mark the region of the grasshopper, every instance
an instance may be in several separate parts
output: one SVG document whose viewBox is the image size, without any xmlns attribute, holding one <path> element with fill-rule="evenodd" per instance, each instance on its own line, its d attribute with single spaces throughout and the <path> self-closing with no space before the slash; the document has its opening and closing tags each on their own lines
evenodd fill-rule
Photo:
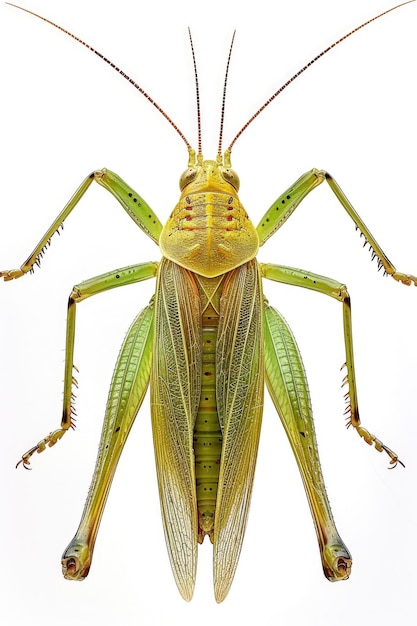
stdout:
<svg viewBox="0 0 417 626">
<path fill-rule="evenodd" d="M 23 9 L 66 33 L 105 61 L 131 83 L 162 114 L 180 136 L 188 149 L 188 166 L 180 178 L 180 198 L 164 227 L 148 204 L 116 174 L 106 169 L 95 171 L 85 179 L 20 268 L 0 272 L 5 281 L 19 278 L 37 267 L 50 241 L 94 181 L 111 193 L 137 225 L 160 247 L 162 261 L 140 263 L 92 278 L 72 287 L 68 307 L 62 424 L 24 454 L 18 464 L 29 469 L 32 456 L 57 443 L 68 430 L 75 427 L 74 384 L 75 309 L 82 300 L 107 290 L 156 278 L 156 295 L 135 318 L 121 348 L 110 388 L 96 467 L 79 528 L 61 558 L 65 578 L 80 581 L 88 575 L 100 521 L 120 455 L 150 382 L 152 424 L 158 483 L 165 536 L 174 577 L 183 599 L 191 600 L 195 582 L 198 546 L 207 534 L 213 545 L 214 589 L 217 602 L 224 600 L 232 584 L 244 536 L 252 490 L 263 409 L 263 391 L 266 384 L 294 452 L 312 512 L 325 575 L 331 582 L 349 578 L 352 558 L 338 532 L 328 502 L 318 454 L 308 387 L 300 352 L 286 320 L 268 302 L 262 292 L 262 279 L 303 287 L 334 298 L 342 304 L 345 347 L 346 422 L 369 444 L 388 455 L 392 467 L 401 462 L 396 453 L 361 425 L 356 390 L 350 300 L 346 286 L 336 280 L 294 268 L 257 262 L 258 249 L 282 226 L 309 192 L 326 182 L 371 248 L 380 269 L 400 283 L 417 285 L 417 277 L 396 270 L 332 176 L 323 170 L 311 170 L 302 176 L 273 203 L 255 228 L 239 199 L 239 179 L 231 164 L 231 151 L 237 139 L 255 119 L 289 84 L 331 49 L 369 23 L 414 0 L 408 0 L 367 21 L 345 35 L 306 64 L 265 102 L 240 130 L 223 154 L 222 144 L 224 105 L 232 43 L 227 61 L 217 157 L 213 160 L 203 160 L 196 61 L 190 33 L 197 96 L 198 142 L 197 152 L 169 116 L 141 87 L 94 48 L 46 18 Z"/>
</svg>

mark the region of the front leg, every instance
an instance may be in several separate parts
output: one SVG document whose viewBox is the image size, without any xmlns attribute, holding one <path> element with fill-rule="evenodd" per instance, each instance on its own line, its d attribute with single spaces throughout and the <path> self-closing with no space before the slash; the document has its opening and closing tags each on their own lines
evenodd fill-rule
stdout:
<svg viewBox="0 0 417 626">
<path fill-rule="evenodd" d="M 41 259 L 49 246 L 53 235 L 61 230 L 66 219 L 87 191 L 93 181 L 97 182 L 101 186 L 114 195 L 133 221 L 158 245 L 162 225 L 157 216 L 146 202 L 116 174 L 105 168 L 92 173 L 83 181 L 64 208 L 46 232 L 25 261 L 18 269 L 0 271 L 0 277 L 7 281 L 19 278 L 29 272 L 33 272 L 35 266 L 40 266 Z"/>
<path fill-rule="evenodd" d="M 261 246 L 282 226 L 308 194 L 325 180 L 333 192 L 360 232 L 364 239 L 364 245 L 368 245 L 372 254 L 372 259 L 377 259 L 379 269 L 383 268 L 385 274 L 390 276 L 395 280 L 406 285 L 417 284 L 417 277 L 412 275 L 397 271 L 352 205 L 338 184 L 329 173 L 323 170 L 312 169 L 299 178 L 295 183 L 272 204 L 257 226 L 257 230 Z"/>
</svg>

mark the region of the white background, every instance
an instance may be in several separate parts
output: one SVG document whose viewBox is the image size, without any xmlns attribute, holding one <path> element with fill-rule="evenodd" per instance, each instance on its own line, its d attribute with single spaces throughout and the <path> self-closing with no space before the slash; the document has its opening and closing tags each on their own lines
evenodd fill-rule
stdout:
<svg viewBox="0 0 417 626">
<path fill-rule="evenodd" d="M 340 365 L 344 361 L 341 305 L 325 296 L 267 283 L 264 292 L 290 322 L 303 354 L 310 383 L 323 470 L 338 528 L 354 557 L 350 581 L 330 584 L 323 576 L 310 514 L 290 448 L 271 404 L 266 405 L 250 519 L 236 578 L 226 602 L 217 606 L 212 594 L 210 544 L 201 546 L 195 598 L 187 605 L 179 596 L 170 571 L 160 519 L 147 398 L 121 458 L 101 527 L 90 575 L 82 584 L 63 580 L 59 557 L 76 530 L 92 473 L 109 382 L 118 349 L 131 319 L 152 295 L 153 281 L 104 294 L 79 306 L 75 363 L 79 367 L 78 427 L 52 449 L 33 459 L 33 472 L 13 468 L 22 453 L 60 423 L 66 302 L 72 284 L 113 268 L 160 257 L 157 249 L 101 188 L 91 188 L 33 276 L 0 286 L 1 514 L 0 616 L 7 626 L 117 623 L 125 625 L 197 624 L 326 624 L 414 624 L 416 576 L 415 557 L 417 457 L 416 406 L 416 336 L 417 288 L 402 286 L 378 273 L 353 226 L 328 187 L 316 190 L 259 254 L 259 259 L 308 269 L 344 281 L 351 290 L 359 397 L 363 423 L 401 454 L 407 468 L 387 471 L 388 460 L 344 428 Z M 81 46 L 49 26 L 6 5 L 1 5 L 1 197 L 0 268 L 19 267 L 86 174 L 105 166 L 117 172 L 143 196 L 164 221 L 178 198 L 178 178 L 187 165 L 186 147 L 158 113 L 122 79 Z M 241 178 L 240 196 L 255 224 L 276 197 L 304 172 L 314 166 L 331 171 L 398 270 L 417 274 L 416 223 L 416 44 L 417 4 L 411 4 L 377 21 L 335 49 L 288 88 L 237 141 L 232 161 Z M 233 29 L 238 29 L 230 70 L 224 141 L 229 141 L 250 116 L 299 67 L 340 36 L 390 5 L 390 0 L 308 0 L 246 2 L 215 0 L 208 2 L 59 1 L 33 0 L 24 4 L 76 33 L 124 68 L 163 106 L 195 146 L 196 140 L 192 67 L 186 27 L 192 28 L 200 76 L 205 158 L 215 157 L 224 68 Z"/>
</svg>

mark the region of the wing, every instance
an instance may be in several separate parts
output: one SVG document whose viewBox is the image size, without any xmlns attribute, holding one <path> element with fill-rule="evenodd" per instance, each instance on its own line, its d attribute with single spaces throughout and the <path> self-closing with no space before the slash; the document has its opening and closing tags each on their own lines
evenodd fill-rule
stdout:
<svg viewBox="0 0 417 626">
<path fill-rule="evenodd" d="M 264 371 L 262 329 L 262 299 L 261 282 L 258 263 L 254 260 L 232 271 L 226 277 L 220 303 L 220 312 L 216 359 L 216 389 L 219 420 L 223 435 L 223 441 L 214 530 L 214 584 L 216 601 L 221 602 L 228 593 L 236 568 L 244 535 L 252 490 L 263 408 Z"/>
<path fill-rule="evenodd" d="M 184 599 L 190 600 L 194 590 L 197 557 L 197 508 L 193 443 L 193 431 L 200 398 L 202 357 L 202 339 L 200 301 L 193 274 L 164 258 L 159 270 L 156 296 L 154 353 L 151 381 L 151 404 L 153 433 L 159 491 L 165 536 L 173 573 L 179 590 Z"/>
</svg>

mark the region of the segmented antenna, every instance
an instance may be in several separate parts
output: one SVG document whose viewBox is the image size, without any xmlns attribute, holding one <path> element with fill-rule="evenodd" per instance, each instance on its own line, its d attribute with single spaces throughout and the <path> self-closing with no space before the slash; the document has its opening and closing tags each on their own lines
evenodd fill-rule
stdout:
<svg viewBox="0 0 417 626">
<path fill-rule="evenodd" d="M 221 164 L 222 156 L 222 147 L 223 133 L 225 110 L 225 105 L 227 84 L 229 68 L 232 50 L 236 31 L 234 31 L 231 42 L 227 62 L 225 76 L 223 91 L 222 99 L 221 112 L 220 124 L 219 137 L 218 150 L 217 159 Z"/>
<path fill-rule="evenodd" d="M 34 12 L 13 3 L 5 2 L 9 5 L 35 16 L 66 34 L 95 54 L 117 72 L 138 90 L 163 116 L 176 131 L 186 145 L 190 155 L 189 160 L 190 165 L 194 164 L 195 153 L 192 149 L 190 144 L 182 132 L 168 115 L 151 97 L 146 91 L 123 71 L 96 49 L 64 28 L 44 17 Z M 254 120 L 280 93 L 313 64 L 334 48 L 356 32 L 385 15 L 401 7 L 416 1 L 417 0 L 408 0 L 393 7 L 366 21 L 330 45 L 311 60 L 288 80 L 256 111 L 235 136 L 225 153 L 225 161 L 230 162 L 230 153 L 236 141 Z M 222 101 L 218 151 L 217 159 L 221 163 L 221 156 L 223 133 L 226 93 L 228 73 L 235 33 L 234 31 L 232 39 L 227 62 Z M 189 34 L 194 66 L 196 89 L 198 136 L 198 154 L 201 161 L 202 157 L 201 122 L 199 88 L 195 55 L 190 30 Z"/>
<path fill-rule="evenodd" d="M 334 48 L 356 32 L 383 16 L 401 7 L 410 3 L 415 2 L 415 0 L 408 0 L 391 8 L 368 20 L 352 30 L 336 41 L 321 52 L 311 60 L 280 87 L 250 118 L 244 125 L 234 138 L 226 151 L 229 155 L 236 141 L 260 113 L 287 87 L 297 78 L 313 64 Z"/>
<path fill-rule="evenodd" d="M 200 98 L 197 67 L 196 60 L 190 28 L 188 26 L 188 30 L 193 62 L 195 79 L 196 97 L 197 119 L 198 147 L 198 154 L 197 156 L 198 160 L 202 161 L 202 144 L 201 121 Z"/>
<path fill-rule="evenodd" d="M 182 132 L 168 115 L 151 97 L 144 89 L 131 78 L 121 69 L 114 64 L 111 60 L 107 59 L 104 55 L 84 41 L 69 31 L 50 20 L 34 12 L 15 4 L 8 2 L 5 3 L 30 14 L 53 26 L 69 36 L 84 46 L 89 50 L 95 54 L 117 72 L 138 90 L 163 116 L 175 130 L 179 135 L 186 145 L 190 154 L 193 152 L 190 144 Z"/>
</svg>

